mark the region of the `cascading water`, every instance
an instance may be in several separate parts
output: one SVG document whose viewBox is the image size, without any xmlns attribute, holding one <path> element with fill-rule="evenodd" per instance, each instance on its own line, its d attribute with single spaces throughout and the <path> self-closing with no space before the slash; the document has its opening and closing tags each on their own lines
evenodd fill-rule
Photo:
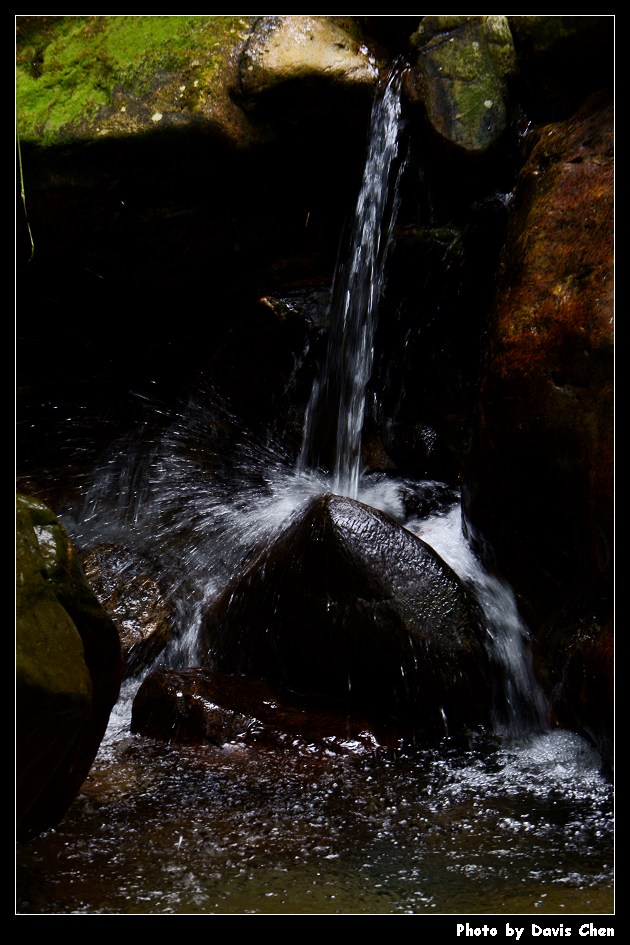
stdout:
<svg viewBox="0 0 630 945">
<path fill-rule="evenodd" d="M 67 523 L 76 541 L 86 546 L 102 540 L 117 541 L 143 554 L 158 546 L 163 564 L 161 579 L 178 625 L 174 641 L 152 666 L 184 667 L 197 664 L 199 627 L 208 606 L 253 550 L 271 542 L 315 495 L 327 492 L 348 496 L 390 514 L 433 547 L 472 591 L 484 613 L 487 649 L 504 674 L 504 691 L 497 694 L 496 733 L 519 738 L 545 730 L 547 708 L 532 671 L 528 637 L 510 588 L 487 573 L 469 545 L 462 529 L 459 504 L 419 522 L 406 518 L 400 482 L 361 474 L 361 451 L 366 389 L 372 371 L 379 304 L 386 284 L 387 261 L 400 201 L 400 185 L 406 162 L 401 157 L 401 70 L 395 67 L 374 98 L 363 179 L 357 201 L 347 261 L 340 263 L 334 280 L 327 359 L 313 387 L 305 418 L 302 448 L 294 469 L 279 443 L 254 440 L 210 390 L 198 392 L 155 443 L 142 433 L 115 446 L 89 491 L 78 521 Z M 208 430 L 225 426 L 230 432 L 217 443 L 209 440 Z M 333 454 L 322 461 L 332 426 Z"/>
<path fill-rule="evenodd" d="M 488 650 L 502 668 L 503 692 L 497 694 L 495 709 L 495 731 L 510 738 L 520 739 L 545 731 L 548 725 L 549 707 L 533 671 L 529 642 L 530 634 L 520 615 L 514 595 L 509 585 L 488 573 L 474 553 L 464 534 L 460 505 L 456 504 L 449 512 L 420 521 L 407 523 L 407 527 L 432 546 L 470 588 L 479 602 L 484 616 Z"/>
<path fill-rule="evenodd" d="M 395 68 L 374 101 L 364 175 L 356 207 L 347 262 L 339 267 L 334 281 L 328 353 L 321 377 L 315 380 L 306 413 L 303 444 L 298 462 L 298 474 L 321 464 L 322 430 L 334 429 L 334 457 L 331 490 L 337 494 L 363 499 L 369 504 L 380 501 L 367 491 L 369 481 L 361 482 L 361 445 L 365 407 L 365 396 L 374 361 L 374 341 L 379 305 L 386 284 L 387 260 L 400 203 L 399 189 L 406 162 L 399 159 L 401 122 L 401 71 Z M 472 551 L 462 532 L 458 506 L 446 519 L 441 516 L 425 527 L 420 536 L 437 550 L 467 584 L 478 599 L 487 622 L 488 646 L 504 673 L 505 689 L 496 717 L 496 729 L 514 737 L 544 730 L 549 711 L 532 670 L 528 642 L 528 631 L 522 621 L 510 588 L 488 574 Z M 386 502 L 389 511 L 396 506 L 395 485 Z M 447 535 L 450 539 L 446 547 L 442 539 Z M 386 490 L 380 490 L 381 503 Z"/>
<path fill-rule="evenodd" d="M 374 338 L 379 304 L 384 288 L 387 260 L 399 204 L 399 186 L 404 164 L 399 158 L 401 103 L 400 99 L 401 71 L 395 69 L 374 101 L 371 119 L 369 144 L 362 183 L 357 203 L 347 262 L 339 265 L 333 288 L 332 317 L 327 359 L 321 377 L 315 381 L 306 414 L 304 438 L 297 470 L 316 468 L 321 464 L 323 440 L 333 439 L 334 447 L 332 492 L 354 498 L 358 497 L 366 387 L 370 378 L 374 355 Z"/>
</svg>

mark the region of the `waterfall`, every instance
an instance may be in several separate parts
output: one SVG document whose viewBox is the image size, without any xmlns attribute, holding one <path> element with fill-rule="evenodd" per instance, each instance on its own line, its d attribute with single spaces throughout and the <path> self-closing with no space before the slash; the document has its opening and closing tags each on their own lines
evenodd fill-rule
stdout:
<svg viewBox="0 0 630 945">
<path fill-rule="evenodd" d="M 346 264 L 338 266 L 333 287 L 330 331 L 326 361 L 321 375 L 314 383 L 305 418 L 303 443 L 296 470 L 303 476 L 313 467 L 330 465 L 333 476 L 332 492 L 359 499 L 361 448 L 366 389 L 372 371 L 378 308 L 385 286 L 387 260 L 399 206 L 399 187 L 405 164 L 399 157 L 401 118 L 401 72 L 395 68 L 376 96 L 372 108 L 369 143 Z M 487 647 L 493 660 L 502 668 L 503 692 L 497 693 L 495 731 L 516 738 L 545 730 L 548 708 L 532 669 L 528 630 L 520 616 L 511 588 L 486 572 L 468 544 L 461 529 L 459 505 L 449 516 L 432 516 L 418 532 L 463 579 L 479 603 L 485 622 Z M 361 499 L 367 501 L 365 482 L 361 482 Z"/>
<path fill-rule="evenodd" d="M 306 414 L 302 447 L 298 462 L 298 472 L 324 465 L 333 473 L 333 492 L 354 498 L 358 496 L 361 455 L 361 441 L 365 407 L 365 392 L 372 371 L 375 331 L 379 304 L 384 288 L 386 264 L 399 203 L 399 186 L 404 164 L 398 160 L 401 105 L 400 99 L 401 71 L 395 68 L 375 98 L 372 108 L 369 143 L 362 184 L 357 202 L 347 262 L 338 266 L 333 287 L 330 331 L 327 358 L 321 377 L 315 381 Z M 325 455 L 326 448 L 332 457 Z"/>
<path fill-rule="evenodd" d="M 401 178 L 406 165 L 401 153 L 401 71 L 396 68 L 375 95 L 365 166 L 345 263 L 339 263 L 333 286 L 328 351 L 321 375 L 314 383 L 304 425 L 302 450 L 294 467 L 278 444 L 253 439 L 211 391 L 201 390 L 199 399 L 193 396 L 157 441 L 142 436 L 115 444 L 90 489 L 78 522 L 67 523 L 74 537 L 87 547 L 101 540 L 122 544 L 142 555 L 160 548 L 160 584 L 173 608 L 178 629 L 168 650 L 157 658 L 156 665 L 189 666 L 197 660 L 199 626 L 213 597 L 235 576 L 252 549 L 271 543 L 314 496 L 332 490 L 386 512 L 429 544 L 453 568 L 475 596 L 483 613 L 488 653 L 503 672 L 503 691 L 497 694 L 496 732 L 517 738 L 545 729 L 546 707 L 532 670 L 528 631 L 521 620 L 511 589 L 487 573 L 462 534 L 459 503 L 446 515 L 440 510 L 416 523 L 408 519 L 402 497 L 405 486 L 391 477 L 360 476 L 361 442 L 367 388 L 374 362 L 374 341 L 379 305 L 384 291 L 387 260 L 400 201 Z"/>
</svg>

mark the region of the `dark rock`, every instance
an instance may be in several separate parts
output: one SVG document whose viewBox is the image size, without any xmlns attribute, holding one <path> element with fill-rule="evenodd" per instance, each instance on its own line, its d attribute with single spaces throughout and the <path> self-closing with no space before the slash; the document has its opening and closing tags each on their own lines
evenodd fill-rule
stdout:
<svg viewBox="0 0 630 945">
<path fill-rule="evenodd" d="M 362 711 L 404 720 L 429 737 L 463 729 L 488 720 L 492 698 L 492 674 L 475 607 L 456 575 L 430 547 L 386 515 L 350 499 L 329 495 L 317 497 L 300 517 L 270 547 L 261 551 L 213 603 L 202 630 L 203 665 L 216 671 L 261 677 L 299 692 L 334 698 Z"/>
<path fill-rule="evenodd" d="M 122 547 L 114 545 L 99 545 L 81 554 L 81 563 L 87 579 L 97 598 L 118 629 L 125 665 L 124 678 L 136 675 L 148 666 L 172 639 L 172 614 L 164 593 L 153 573 L 155 569 L 152 563 Z"/>
<path fill-rule="evenodd" d="M 459 500 L 459 492 L 446 483 L 435 481 L 414 482 L 410 480 L 401 483 L 401 496 L 403 503 L 406 517 L 426 518 L 432 515 L 444 513 L 450 510 Z"/>
<path fill-rule="evenodd" d="M 542 591 L 595 579 L 610 580 L 613 548 L 613 369 L 614 263 L 613 222 L 614 192 L 612 103 L 597 97 L 572 119 L 540 129 L 518 183 L 499 276 L 495 305 L 488 331 L 475 438 L 465 479 L 464 500 L 468 520 L 489 540 L 509 578 L 516 588 Z"/>
<path fill-rule="evenodd" d="M 496 301 L 488 332 L 474 438 L 464 473 L 462 494 L 465 517 L 490 563 L 506 577 L 521 600 L 524 615 L 539 643 L 536 651 L 537 675 L 548 680 L 555 707 L 565 722 L 591 733 L 609 754 L 614 720 L 610 699 L 601 694 L 613 691 L 614 669 L 611 634 L 606 629 L 612 616 L 614 552 L 614 225 L 613 106 L 606 95 L 594 97 L 571 119 L 539 128 L 517 186 L 500 272 Z M 579 643 L 576 628 L 590 626 L 589 639 Z"/>
<path fill-rule="evenodd" d="M 610 613 L 598 614 L 580 608 L 574 603 L 565 606 L 539 629 L 536 642 L 536 656 L 542 683 L 549 694 L 549 701 L 555 718 L 560 726 L 579 732 L 591 742 L 600 754 L 604 773 L 611 777 L 614 772 L 615 742 L 615 685 L 614 668 L 615 646 L 614 621 Z"/>
<path fill-rule="evenodd" d="M 530 121 L 538 124 L 565 119 L 575 112 L 589 95 L 604 89 L 613 90 L 615 75 L 615 17 L 611 15 L 601 16 L 552 16 L 508 16 L 519 63 L 518 96 Z"/>
<path fill-rule="evenodd" d="M 16 524 L 16 830 L 21 840 L 58 824 L 76 796 L 94 760 L 118 695 L 122 676 L 122 660 L 117 630 L 90 590 L 65 530 L 49 508 L 38 500 L 18 494 Z"/>
<path fill-rule="evenodd" d="M 397 746 L 400 735 L 397 731 L 347 713 L 335 706 L 302 699 L 264 681 L 250 677 L 224 675 L 200 669 L 190 669 L 185 671 L 159 670 L 149 675 L 140 686 L 133 703 L 131 731 L 150 737 L 182 743 L 208 743 L 221 746 L 227 743 L 236 743 L 266 747 L 308 746 L 335 753 L 359 753 Z"/>
<path fill-rule="evenodd" d="M 564 47 L 570 47 L 574 52 L 576 61 L 584 52 L 583 38 L 587 36 L 591 44 L 594 36 L 599 36 L 601 30 L 605 29 L 607 34 L 614 26 L 611 16 L 601 16 L 511 15 L 507 17 L 518 53 L 540 54 L 552 50 L 558 53 Z"/>
<path fill-rule="evenodd" d="M 297 455 L 302 434 L 303 416 L 312 385 L 314 367 L 306 355 L 311 346 L 315 349 L 323 345 L 318 336 L 323 333 L 322 323 L 328 314 L 324 300 L 329 294 L 312 288 L 292 292 L 284 297 L 264 296 L 246 309 L 204 368 L 204 383 L 210 383 L 221 391 L 243 424 L 263 438 L 268 434 L 270 424 L 279 441 Z M 295 407 L 299 408 L 297 420 L 292 423 L 290 416 Z"/>
</svg>

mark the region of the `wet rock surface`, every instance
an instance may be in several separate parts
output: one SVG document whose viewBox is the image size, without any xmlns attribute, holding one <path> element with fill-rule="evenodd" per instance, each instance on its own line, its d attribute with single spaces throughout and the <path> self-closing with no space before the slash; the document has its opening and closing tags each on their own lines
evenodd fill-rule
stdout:
<svg viewBox="0 0 630 945">
<path fill-rule="evenodd" d="M 149 675 L 142 683 L 134 699 L 131 720 L 131 731 L 151 737 L 184 744 L 204 743 L 220 746 L 230 743 L 297 750 L 307 747 L 331 753 L 361 754 L 399 746 L 401 731 L 347 713 L 337 706 L 302 698 L 262 680 L 243 676 L 231 676 L 200 669 L 184 670 L 159 670 Z"/>
<path fill-rule="evenodd" d="M 590 733 L 610 763 L 614 717 L 612 699 L 614 668 L 611 624 L 614 527 L 614 396 L 613 107 L 604 94 L 591 99 L 573 118 L 541 128 L 534 136 L 531 152 L 518 181 L 500 272 L 500 281 L 488 334 L 479 399 L 478 419 L 463 491 L 464 508 L 473 528 L 490 543 L 490 553 L 522 598 L 528 621 L 541 640 L 537 652 L 541 675 L 554 681 L 552 690 L 559 714 L 566 720 L 569 702 L 576 704 L 572 724 Z M 600 628 L 585 640 L 579 628 L 594 623 Z M 586 694 L 599 692 L 585 713 Z M 561 680 L 557 666 L 567 668 Z"/>
<path fill-rule="evenodd" d="M 125 664 L 124 677 L 136 675 L 149 666 L 152 661 L 168 644 L 172 638 L 172 613 L 164 592 L 154 574 L 156 566 L 149 561 L 123 547 L 112 545 L 99 545 L 81 554 L 81 563 L 91 588 L 118 629 Z"/>
<path fill-rule="evenodd" d="M 474 604 L 456 575 L 430 547 L 387 516 L 357 502 L 330 494 L 314 499 L 305 512 L 269 547 L 254 558 L 211 606 L 202 630 L 200 649 L 206 667 L 222 672 L 252 675 L 279 683 L 300 692 L 343 700 L 345 704 L 412 722 L 415 728 L 432 736 L 474 724 L 489 716 L 492 699 L 492 670 L 482 642 L 482 630 Z"/>
</svg>

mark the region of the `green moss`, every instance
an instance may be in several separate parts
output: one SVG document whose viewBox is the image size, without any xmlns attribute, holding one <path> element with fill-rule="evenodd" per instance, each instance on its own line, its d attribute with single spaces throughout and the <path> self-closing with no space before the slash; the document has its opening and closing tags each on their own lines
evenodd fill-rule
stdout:
<svg viewBox="0 0 630 945">
<path fill-rule="evenodd" d="M 32 530 L 36 538 L 42 565 L 42 573 L 49 583 L 57 589 L 70 584 L 70 568 L 74 557 L 67 533 L 52 511 L 45 504 L 34 498 L 21 494 L 16 494 L 16 516 L 18 521 L 22 523 L 22 529 L 27 528 Z"/>
<path fill-rule="evenodd" d="M 20 493 L 16 493 L 16 509 L 27 513 L 33 525 L 38 526 L 55 525 L 58 521 L 55 515 L 49 507 L 43 502 L 35 497 Z"/>
<path fill-rule="evenodd" d="M 58 599 L 54 583 L 49 580 L 47 565 L 59 566 L 54 557 L 60 554 L 65 561 L 66 553 L 61 525 L 55 543 L 62 546 L 49 549 L 37 537 L 37 529 L 50 528 L 49 519 L 54 517 L 52 512 L 37 501 L 17 494 L 16 499 L 16 677 L 19 686 L 45 690 L 54 693 L 64 692 L 78 695 L 79 699 L 89 699 L 91 695 L 91 684 L 83 658 L 84 650 L 82 641 L 76 626 Z"/>
<path fill-rule="evenodd" d="M 18 612 L 16 618 L 16 642 L 15 653 L 17 685 L 24 691 L 45 692 L 50 700 L 62 696 L 84 707 L 83 711 L 89 711 L 92 692 L 92 685 L 84 659 L 84 649 L 79 632 L 68 614 L 43 582 L 40 586 L 32 585 L 18 594 Z"/>
<path fill-rule="evenodd" d="M 196 68 L 206 84 L 222 65 L 249 28 L 251 18 L 235 16 L 51 16 L 17 18 L 16 108 L 19 134 L 23 140 L 36 140 L 47 143 L 73 135 L 82 123 L 93 121 L 103 110 L 114 107 L 123 95 L 133 100 L 180 71 L 190 75 L 191 68 Z M 20 29 L 20 19 L 30 21 Z"/>
</svg>

